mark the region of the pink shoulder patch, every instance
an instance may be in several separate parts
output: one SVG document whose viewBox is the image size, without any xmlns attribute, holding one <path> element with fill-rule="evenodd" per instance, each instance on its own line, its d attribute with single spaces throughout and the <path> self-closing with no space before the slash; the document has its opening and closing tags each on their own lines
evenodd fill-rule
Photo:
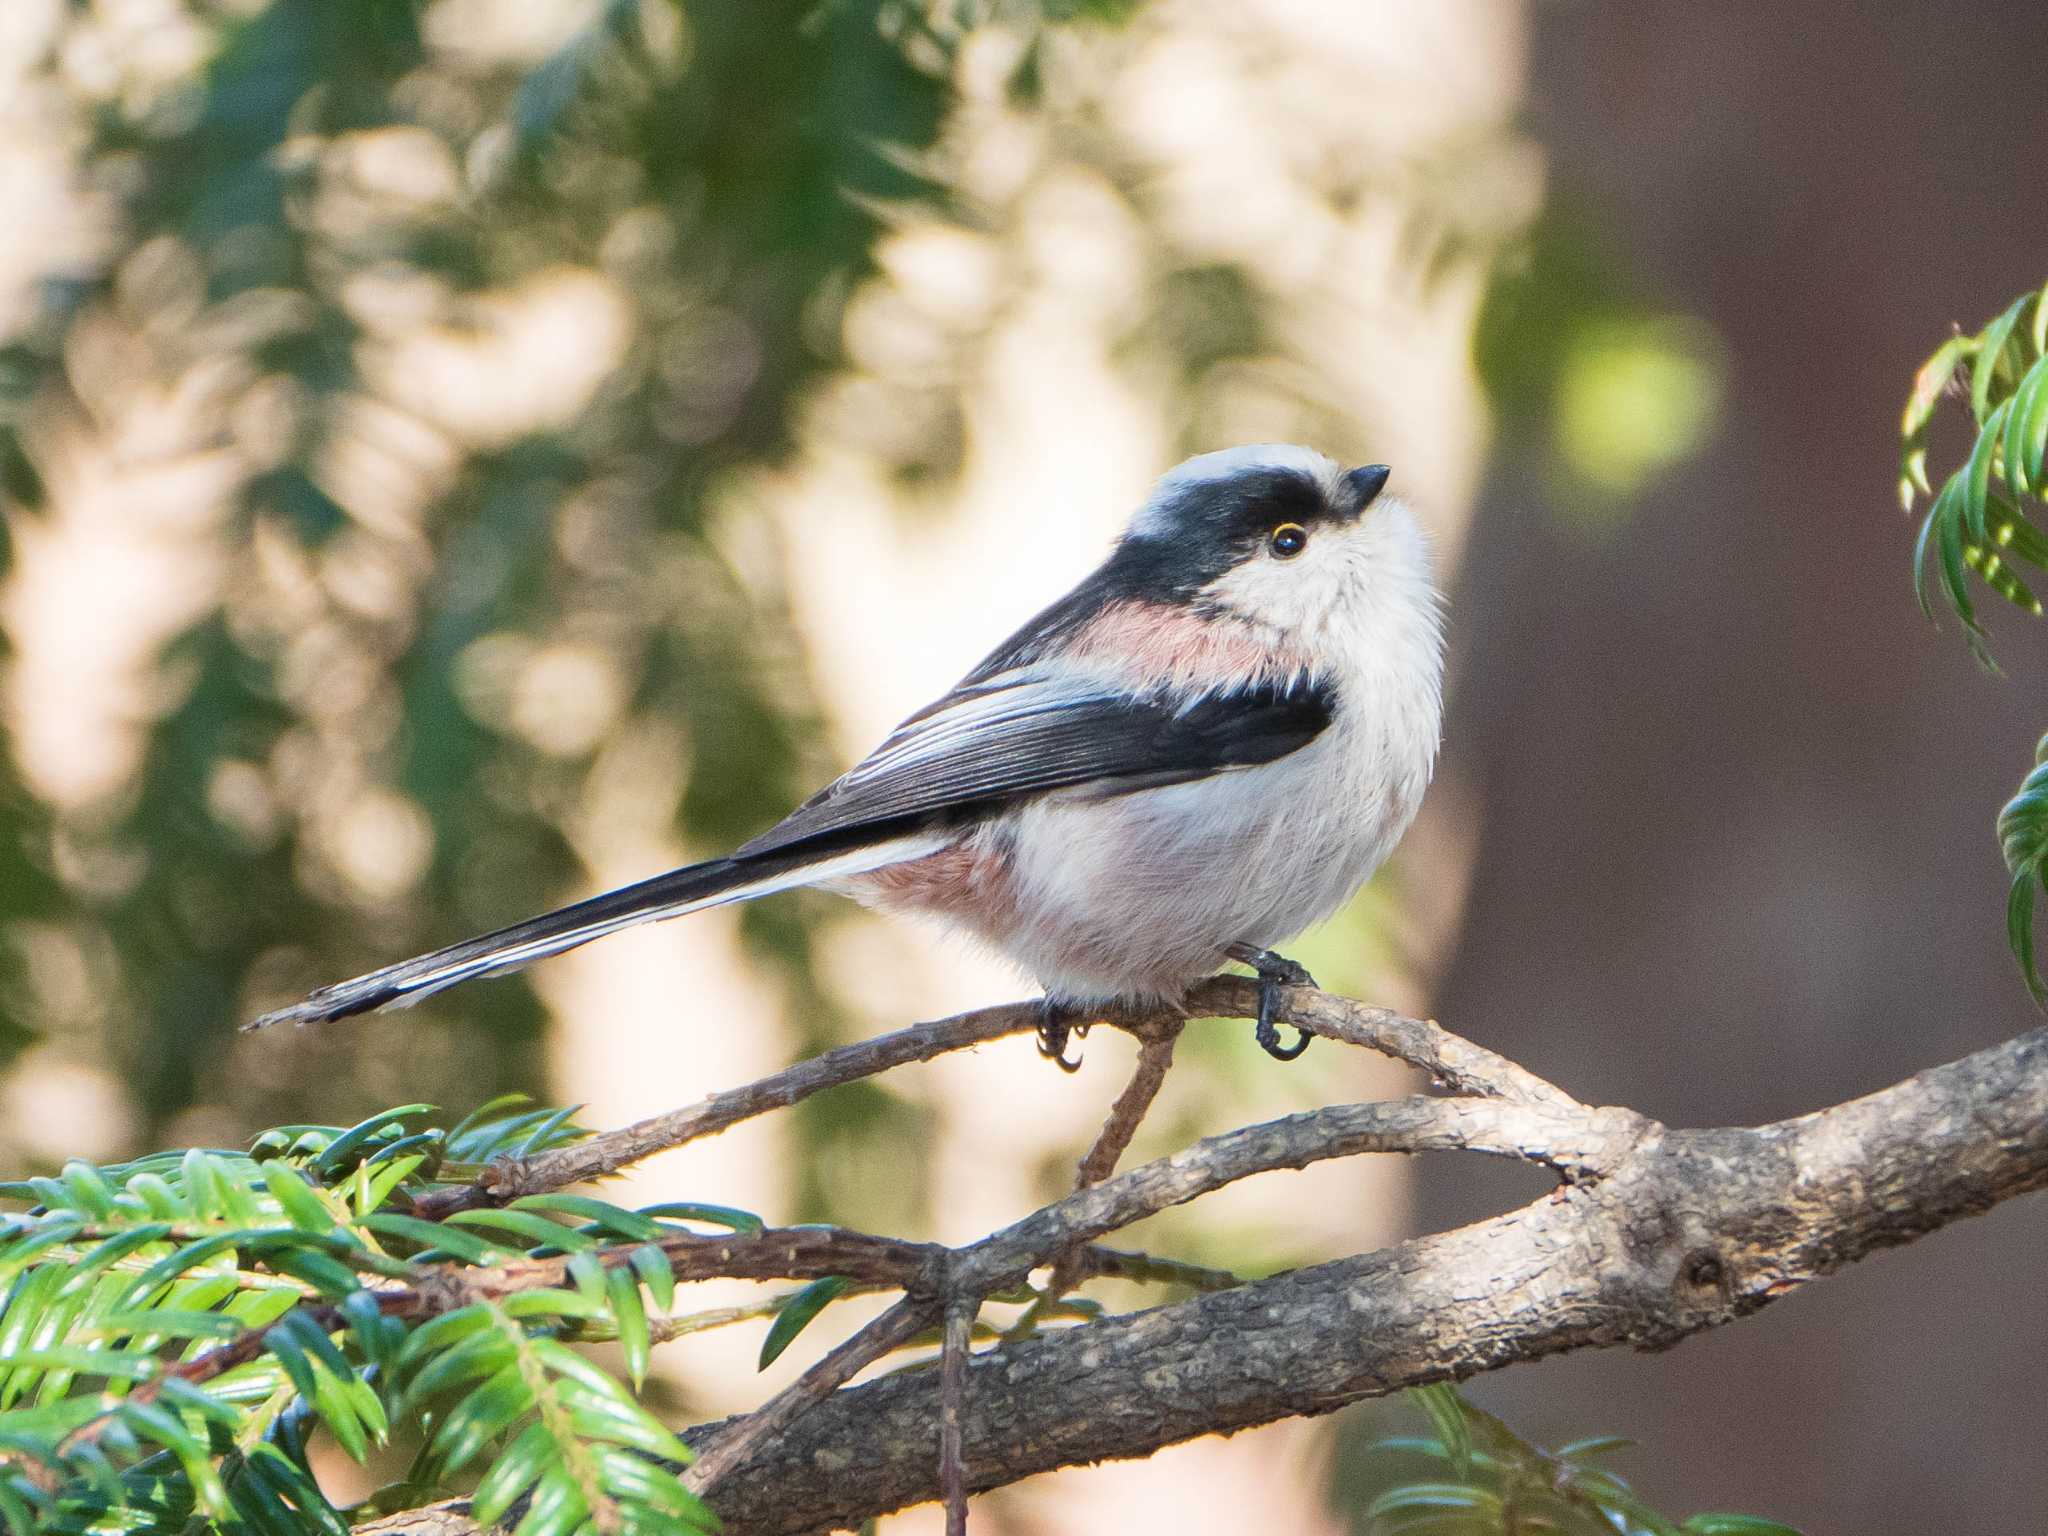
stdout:
<svg viewBox="0 0 2048 1536">
<path fill-rule="evenodd" d="M 1164 681 L 1177 688 L 1223 688 L 1281 679 L 1306 670 L 1307 659 L 1295 646 L 1267 643 L 1248 625 L 1234 619 L 1205 617 L 1180 607 L 1132 600 L 1110 604 L 1076 634 L 1072 643 L 1073 657 L 1104 668 L 1136 688 Z"/>
</svg>

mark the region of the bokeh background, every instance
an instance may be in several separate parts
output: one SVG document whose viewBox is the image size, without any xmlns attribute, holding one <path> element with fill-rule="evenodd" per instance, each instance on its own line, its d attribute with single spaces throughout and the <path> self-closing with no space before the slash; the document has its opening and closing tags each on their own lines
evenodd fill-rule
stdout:
<svg viewBox="0 0 2048 1536">
<path fill-rule="evenodd" d="M 598 1126 L 672 1106 L 848 1037 L 1020 993 L 1014 975 L 930 933 L 801 896 L 627 935 L 387 1020 L 248 1038 L 234 1024 L 313 985 L 725 847 L 763 827 L 1090 566 L 1153 475 L 1188 451 L 1276 437 L 1387 463 L 1434 530 L 1452 602 L 1453 705 L 1441 778 L 1387 875 L 1299 951 L 1327 984 L 1435 1015 L 1572 1088 L 1685 1124 L 1763 1119 L 1831 1103 L 2024 1028 L 2034 1019 L 2003 946 L 1993 811 L 2030 761 L 2048 640 L 2014 616 L 1996 638 L 2012 680 L 1991 679 L 1913 610 L 1894 484 L 1896 414 L 1915 366 L 1955 321 L 1975 325 L 2040 277 L 2048 17 L 2034 0 L 1805 6 L 1358 0 L 894 0 L 5 0 L 0 20 L 0 416 L 6 753 L 0 759 L 0 1163 L 20 1169 L 431 1100 L 455 1115 L 505 1088 L 578 1104 Z M 1627 1470 L 1663 1508 L 1747 1507 L 1827 1533 L 2032 1528 L 2048 1516 L 2039 1383 L 2048 1377 L 2048 1225 L 2026 1204 L 1931 1239 L 1667 1356 L 1577 1355 L 1476 1383 L 1474 1397 L 1538 1438 L 1621 1430 L 1644 1441 Z M 838 1094 L 640 1170 L 625 1198 L 685 1196 L 950 1240 L 976 1235 L 1059 1190 L 1128 1063 L 1125 1043 L 1097 1037 L 1071 1081 L 1013 1042 Z M 1359 1452 L 1400 1410 L 1362 1409 L 1023 1485 L 985 1501 L 991 1531 L 1348 1529 L 1374 1474 Z M 1459 1160 L 1277 1175 L 1159 1221 L 1145 1240 L 1253 1270 L 1355 1249 L 1527 1197 L 1527 1181 Z M 1193 1032 L 1139 1153 L 1293 1107 L 1390 1091 L 1400 1075 L 1326 1048 L 1285 1069 L 1221 1026 Z M 758 1335 L 734 1328 L 668 1346 L 663 1383 L 679 1415 L 746 1407 L 803 1361 L 753 1372 Z"/>
</svg>

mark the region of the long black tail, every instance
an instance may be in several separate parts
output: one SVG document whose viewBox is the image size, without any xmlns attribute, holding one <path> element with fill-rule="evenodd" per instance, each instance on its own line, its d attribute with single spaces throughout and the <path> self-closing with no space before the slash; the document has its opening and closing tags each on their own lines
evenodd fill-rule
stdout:
<svg viewBox="0 0 2048 1536">
<path fill-rule="evenodd" d="M 404 1006 L 440 990 L 475 977 L 506 972 L 630 926 L 805 883 L 826 873 L 812 861 L 787 855 L 710 860 L 614 890 L 490 933 L 314 991 L 305 1000 L 266 1014 L 243 1027 L 251 1031 L 275 1024 L 334 1020 L 390 1006 Z"/>
</svg>

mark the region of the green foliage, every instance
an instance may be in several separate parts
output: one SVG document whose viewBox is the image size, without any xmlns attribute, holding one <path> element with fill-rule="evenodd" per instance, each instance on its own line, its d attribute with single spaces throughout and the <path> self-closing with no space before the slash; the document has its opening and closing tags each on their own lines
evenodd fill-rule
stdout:
<svg viewBox="0 0 2048 1536">
<path fill-rule="evenodd" d="M 1930 579 L 1960 622 L 1971 651 L 1987 668 L 1992 666 L 1985 633 L 1975 613 L 1970 574 L 2003 599 L 2038 616 L 2044 608 L 2015 566 L 2048 570 L 2048 536 L 2037 522 L 2033 503 L 2048 500 L 2048 289 L 2024 294 L 1975 334 L 1957 334 L 1942 344 L 1920 369 L 1903 413 L 1900 497 L 1909 513 L 1920 496 L 1933 496 L 1919 528 L 1914 555 L 1916 588 L 1923 611 L 1934 616 Z M 2008 941 L 2036 1002 L 2048 1002 L 2048 989 L 2038 969 L 2033 923 L 2037 892 L 2048 877 L 2048 736 L 2036 752 L 2036 765 L 1996 821 L 2010 882 L 2007 906 Z M 1975 431 L 1970 451 L 1934 493 L 1928 470 L 1930 442 L 1939 403 L 1951 395 L 1964 399 Z"/>
<path fill-rule="evenodd" d="M 796 1293 L 778 1313 L 762 1344 L 758 1364 L 763 1370 L 776 1360 L 819 1313 L 848 1289 L 850 1281 L 842 1276 L 828 1276 L 812 1282 Z"/>
<path fill-rule="evenodd" d="M 1933 498 L 1920 526 L 1915 551 L 1915 581 L 1922 608 L 1932 618 L 1935 585 L 1962 625 L 1973 654 L 1990 666 L 1986 639 L 1972 600 L 1968 572 L 2012 604 L 2039 616 L 2043 607 L 2015 567 L 2021 564 L 2048 571 L 2048 539 L 2027 509 L 2048 496 L 2043 450 L 2048 450 L 2048 292 L 2023 294 L 1978 333 L 1949 338 L 1920 369 L 1903 414 L 1900 497 L 1909 512 L 1922 494 Z M 1963 387 L 1976 434 L 1970 453 L 1934 493 L 1928 471 L 1929 439 L 1938 403 Z"/>
<path fill-rule="evenodd" d="M 677 1479 L 689 1451 L 636 1397 L 654 1336 L 649 1308 L 670 1308 L 675 1286 L 661 1240 L 688 1231 L 674 1217 L 758 1229 L 758 1217 L 710 1206 L 631 1211 L 582 1195 L 536 1196 L 431 1222 L 407 1213 L 429 1189 L 472 1180 L 487 1159 L 530 1155 L 581 1137 L 566 1114 L 499 1101 L 449 1131 L 416 1125 L 425 1106 L 402 1106 L 349 1127 L 287 1126 L 264 1134 L 249 1153 L 195 1149 L 104 1168 L 74 1161 L 57 1174 L 0 1186 L 0 1197 L 32 1207 L 0 1221 L 0 1523 L 14 1536 L 45 1532 L 210 1530 L 291 1536 L 346 1530 L 355 1513 L 335 1508 L 314 1482 L 306 1441 L 321 1432 L 359 1463 L 401 1434 L 418 1445 L 405 1476 L 363 1508 L 418 1501 L 469 1486 L 481 1519 L 514 1514 L 521 1535 L 715 1530 L 715 1521 Z M 570 1346 L 588 1338 L 617 1341 L 631 1387 Z"/>
<path fill-rule="evenodd" d="M 2048 1002 L 2048 991 L 2038 970 L 2033 924 L 2037 890 L 2048 880 L 2048 736 L 2044 736 L 2036 748 L 2036 765 L 1998 816 L 1997 828 L 2005 861 L 2011 876 L 2007 912 L 2009 946 L 2020 963 L 2027 984 L 2037 1002 Z"/>
<path fill-rule="evenodd" d="M 1548 1451 L 1525 1441 L 1494 1416 L 1474 1407 L 1452 1386 L 1442 1383 L 1408 1393 L 1432 1427 L 1428 1435 L 1387 1437 L 1372 1444 L 1366 1454 L 1374 1469 L 1356 1519 L 1361 1536 L 1632 1536 L 1799 1536 L 1790 1526 L 1748 1515 L 1702 1512 L 1682 1521 L 1660 1514 L 1604 1464 L 1607 1457 L 1633 1443 L 1615 1436 L 1591 1437 Z"/>
</svg>

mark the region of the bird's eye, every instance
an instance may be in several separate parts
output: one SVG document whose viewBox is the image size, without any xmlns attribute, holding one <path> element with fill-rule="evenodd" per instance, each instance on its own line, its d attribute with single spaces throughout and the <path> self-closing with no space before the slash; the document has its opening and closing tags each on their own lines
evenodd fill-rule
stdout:
<svg viewBox="0 0 2048 1536">
<path fill-rule="evenodd" d="M 1306 546 L 1309 537 L 1307 529 L 1300 524 L 1291 522 L 1282 524 L 1274 528 L 1269 537 L 1269 547 L 1275 558 L 1290 559 L 1299 554 Z"/>
</svg>

